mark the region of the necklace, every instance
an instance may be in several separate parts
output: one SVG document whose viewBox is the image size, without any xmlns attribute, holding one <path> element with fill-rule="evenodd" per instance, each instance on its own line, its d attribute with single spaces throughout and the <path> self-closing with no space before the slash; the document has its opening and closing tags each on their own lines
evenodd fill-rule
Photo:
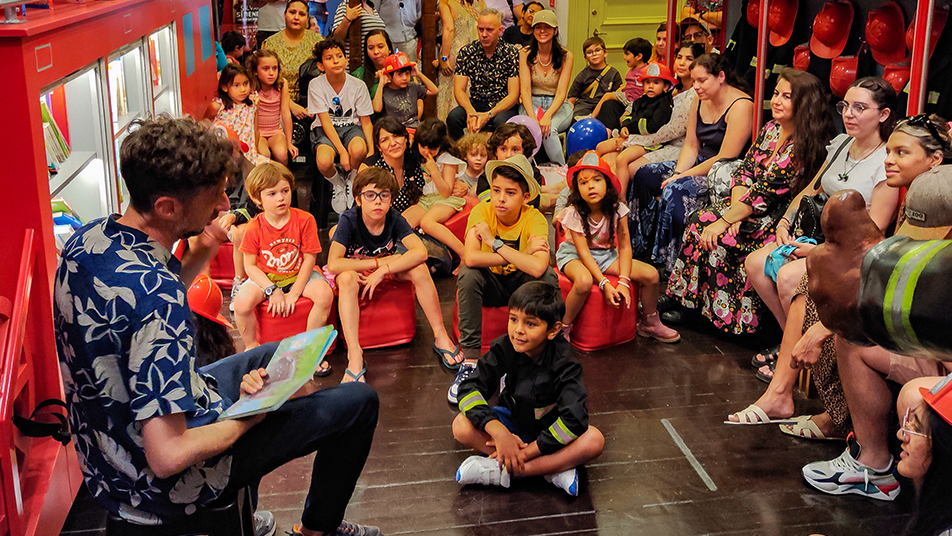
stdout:
<svg viewBox="0 0 952 536">
<path fill-rule="evenodd" d="M 852 162 L 844 173 L 837 175 L 837 179 L 842 182 L 845 182 L 849 180 L 849 175 L 856 166 L 877 151 L 886 142 L 882 141 L 860 158 L 852 161 L 847 151 L 846 163 Z"/>
<path fill-rule="evenodd" d="M 543 62 L 541 58 L 541 55 L 537 55 L 536 59 L 538 64 L 543 67 L 549 67 L 552 63 L 552 58 L 551 54 L 550 54 L 548 62 Z"/>
</svg>

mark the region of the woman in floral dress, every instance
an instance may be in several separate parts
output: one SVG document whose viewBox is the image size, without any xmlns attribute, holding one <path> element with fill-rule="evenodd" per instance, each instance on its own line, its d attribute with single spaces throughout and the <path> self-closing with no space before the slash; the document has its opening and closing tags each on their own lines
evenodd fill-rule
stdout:
<svg viewBox="0 0 952 536">
<path fill-rule="evenodd" d="M 456 56 L 461 47 L 478 39 L 477 22 L 480 12 L 486 8 L 484 0 L 439 0 L 439 9 L 443 32 L 443 38 L 439 61 L 440 74 L 439 79 L 439 90 L 437 98 L 437 117 L 444 121 L 452 109 L 457 106 L 454 95 L 454 73 L 456 65 Z"/>
<path fill-rule="evenodd" d="M 732 177 L 731 198 L 701 209 L 688 218 L 682 248 L 669 280 L 667 293 L 688 308 L 697 308 L 720 329 L 735 334 L 754 332 L 759 327 L 762 302 L 747 280 L 744 261 L 749 253 L 775 240 L 776 226 L 792 198 L 821 167 L 826 155 L 825 146 L 835 133 L 832 116 L 826 104 L 826 95 L 820 81 L 814 75 L 786 68 L 781 74 L 771 102 L 773 120 L 767 123 Z"/>
</svg>

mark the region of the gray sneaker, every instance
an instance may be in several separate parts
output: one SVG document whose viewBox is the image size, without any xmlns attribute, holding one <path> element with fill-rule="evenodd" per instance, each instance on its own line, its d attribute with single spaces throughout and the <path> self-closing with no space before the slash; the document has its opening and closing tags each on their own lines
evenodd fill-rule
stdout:
<svg viewBox="0 0 952 536">
<path fill-rule="evenodd" d="M 235 301 L 239 291 L 241 285 L 243 281 L 239 278 L 235 278 L 230 292 L 230 300 L 228 308 L 230 312 L 234 313 L 235 309 Z"/>
<path fill-rule="evenodd" d="M 383 534 L 377 526 L 366 526 L 348 522 L 343 520 L 335 532 L 335 536 L 383 536 Z"/>
<path fill-rule="evenodd" d="M 342 214 L 352 203 L 348 204 L 348 197 L 349 189 L 346 181 L 344 177 L 338 169 L 333 177 L 328 177 L 325 179 L 332 184 L 332 195 L 331 202 L 332 208 L 337 214 Z"/>
<path fill-rule="evenodd" d="M 900 494 L 900 484 L 892 473 L 892 459 L 887 470 L 878 470 L 867 466 L 859 462 L 860 446 L 851 432 L 847 439 L 847 449 L 838 457 L 828 461 L 819 461 L 805 465 L 802 470 L 803 475 L 808 484 L 817 489 L 826 493 L 835 495 L 854 494 L 885 501 L 893 501 Z"/>
<path fill-rule="evenodd" d="M 273 536 L 276 531 L 276 522 L 273 515 L 270 511 L 260 510 L 253 515 L 254 531 L 255 536 Z"/>
</svg>

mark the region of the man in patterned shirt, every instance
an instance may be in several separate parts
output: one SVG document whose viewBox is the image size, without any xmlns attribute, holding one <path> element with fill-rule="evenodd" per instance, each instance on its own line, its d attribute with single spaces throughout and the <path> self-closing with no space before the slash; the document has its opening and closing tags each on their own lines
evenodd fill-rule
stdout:
<svg viewBox="0 0 952 536">
<path fill-rule="evenodd" d="M 87 486 L 95 497 L 112 512 L 136 524 L 160 524 L 184 518 L 217 501 L 231 501 L 244 486 L 256 488 L 262 476 L 291 460 L 317 451 L 299 534 L 379 534 L 379 529 L 344 523 L 342 517 L 370 449 L 377 419 L 378 395 L 364 384 L 352 384 L 312 393 L 289 401 L 276 411 L 243 419 L 218 421 L 218 416 L 242 394 L 256 392 L 263 385 L 261 377 L 276 348 L 272 343 L 195 370 L 195 330 L 186 301 L 186 288 L 226 235 L 212 220 L 230 207 L 225 192 L 226 179 L 232 172 L 232 145 L 189 119 L 143 121 L 122 143 L 119 165 L 130 195 L 130 206 L 123 215 L 96 220 L 79 229 L 65 245 L 55 279 L 54 320 L 71 427 Z M 195 249 L 180 262 L 170 252 L 175 241 L 195 236 Z M 256 534 L 275 534 L 273 515 L 256 515 Z"/>
<path fill-rule="evenodd" d="M 477 22 L 478 40 L 464 46 L 458 51 L 454 81 L 454 95 L 458 104 L 448 115 L 446 121 L 450 136 L 454 139 L 461 139 L 465 128 L 472 132 L 495 129 L 515 116 L 519 93 L 518 51 L 512 45 L 500 40 L 502 30 L 501 13 L 494 9 L 486 9 L 481 12 Z"/>
</svg>

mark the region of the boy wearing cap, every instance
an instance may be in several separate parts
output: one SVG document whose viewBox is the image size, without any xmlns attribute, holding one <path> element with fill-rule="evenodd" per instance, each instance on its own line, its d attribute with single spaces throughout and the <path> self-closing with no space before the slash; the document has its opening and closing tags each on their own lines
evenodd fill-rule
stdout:
<svg viewBox="0 0 952 536">
<path fill-rule="evenodd" d="M 713 45 L 714 41 L 709 25 L 704 20 L 693 17 L 687 17 L 682 19 L 679 25 L 681 30 L 681 42 L 690 41 L 704 44 L 706 53 L 719 52 Z"/>
<path fill-rule="evenodd" d="M 583 382 L 581 365 L 567 341 L 559 335 L 565 308 L 559 288 L 540 281 L 525 283 L 515 291 L 509 301 L 508 335 L 494 340 L 489 351 L 480 359 L 478 370 L 460 386 L 460 413 L 453 422 L 454 437 L 464 445 L 484 455 L 468 457 L 457 470 L 456 479 L 461 484 L 496 485 L 509 488 L 511 477 L 541 476 L 573 497 L 578 494 L 578 467 L 601 455 L 605 439 L 598 429 L 588 425 L 587 392 Z M 488 403 L 499 388 L 504 375 L 506 380 L 499 397 L 499 405 L 494 407 Z"/>
<path fill-rule="evenodd" d="M 439 92 L 436 85 L 418 70 L 417 64 L 410 61 L 406 54 L 398 52 L 387 57 L 372 102 L 374 112 L 393 117 L 406 127 L 414 130 L 419 124 L 423 111 L 424 104 L 423 99 L 428 96 L 434 96 Z M 424 84 L 413 83 L 414 77 L 419 78 Z"/>
<path fill-rule="evenodd" d="M 540 187 L 534 176 L 528 160 L 524 155 L 517 154 L 505 160 L 490 161 L 485 168 L 491 184 L 490 202 L 476 204 L 469 216 L 464 246 L 464 257 L 458 274 L 459 337 L 465 360 L 448 392 L 448 400 L 455 404 L 460 383 L 475 372 L 481 346 L 482 306 L 497 307 L 506 305 L 513 292 L 527 281 L 541 280 L 558 288 L 558 279 L 549 263 L 548 224 L 542 213 L 527 204 L 539 196 Z"/>
</svg>

